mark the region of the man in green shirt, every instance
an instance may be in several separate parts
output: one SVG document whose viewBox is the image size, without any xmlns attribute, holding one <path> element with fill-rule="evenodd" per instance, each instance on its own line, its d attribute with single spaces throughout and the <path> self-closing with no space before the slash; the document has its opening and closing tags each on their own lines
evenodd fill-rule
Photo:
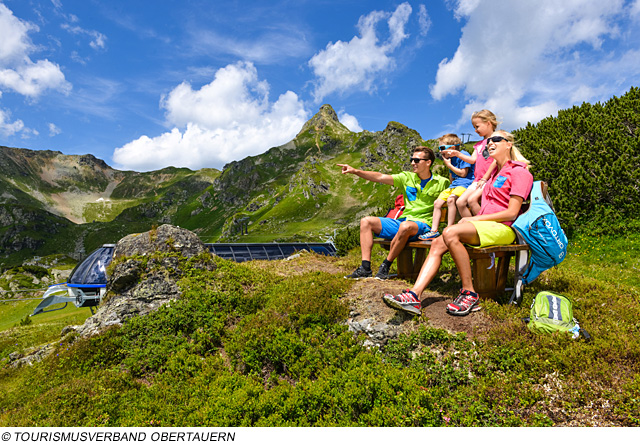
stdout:
<svg viewBox="0 0 640 445">
<path fill-rule="evenodd" d="M 362 257 L 362 264 L 351 274 L 345 277 L 356 279 L 371 277 L 371 257 L 374 235 L 380 237 L 391 240 L 389 254 L 380 267 L 375 278 L 382 280 L 388 279 L 390 266 L 400 253 L 408 241 L 418 240 L 418 236 L 431 230 L 434 203 L 440 192 L 447 188 L 449 184 L 449 180 L 441 176 L 432 174 L 431 167 L 435 159 L 433 151 L 429 147 L 419 146 L 414 149 L 411 159 L 412 172 L 403 172 L 392 175 L 356 169 L 346 164 L 338 164 L 342 169 L 342 174 L 353 174 L 366 180 L 394 186 L 401 188 L 404 196 L 405 209 L 401 219 L 368 216 L 360 220 L 360 241 Z M 435 222 L 436 228 L 439 222 Z"/>
</svg>

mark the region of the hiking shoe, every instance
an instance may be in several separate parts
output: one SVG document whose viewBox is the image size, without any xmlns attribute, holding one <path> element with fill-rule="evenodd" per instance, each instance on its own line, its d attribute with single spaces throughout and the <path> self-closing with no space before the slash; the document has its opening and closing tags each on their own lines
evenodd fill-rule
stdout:
<svg viewBox="0 0 640 445">
<path fill-rule="evenodd" d="M 453 303 L 448 304 L 446 309 L 447 313 L 452 315 L 465 316 L 475 309 L 478 303 L 479 299 L 478 294 L 464 289 L 461 289 L 460 293 L 456 298 Z"/>
<path fill-rule="evenodd" d="M 430 230 L 432 231 L 427 232 L 424 234 L 419 236 L 419 239 L 422 240 L 427 240 L 431 239 L 436 238 L 441 235 L 440 234 L 439 231 L 435 230 Z"/>
<path fill-rule="evenodd" d="M 415 293 L 408 289 L 406 289 L 400 294 L 395 296 L 390 294 L 385 294 L 383 297 L 383 301 L 389 306 L 394 309 L 401 310 L 412 314 L 419 315 L 421 310 L 421 302 Z"/>
<path fill-rule="evenodd" d="M 389 267 L 386 263 L 382 263 L 375 277 L 375 279 L 380 280 L 385 280 L 389 279 Z"/>
<path fill-rule="evenodd" d="M 361 264 L 352 274 L 345 276 L 344 277 L 344 278 L 351 279 L 356 279 L 356 280 L 364 278 L 368 278 L 372 276 L 372 274 L 371 270 L 366 270 Z"/>
</svg>

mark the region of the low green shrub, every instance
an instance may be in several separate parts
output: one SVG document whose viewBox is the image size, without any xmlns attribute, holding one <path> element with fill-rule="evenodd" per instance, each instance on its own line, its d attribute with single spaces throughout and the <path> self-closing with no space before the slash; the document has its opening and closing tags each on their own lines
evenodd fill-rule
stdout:
<svg viewBox="0 0 640 445">
<path fill-rule="evenodd" d="M 333 241 L 337 251 L 337 256 L 344 256 L 351 250 L 356 247 L 360 245 L 360 225 L 352 225 L 344 228 L 338 231 L 335 236 Z"/>
<path fill-rule="evenodd" d="M 0 367 L 0 426 L 354 426 L 547 426 L 561 424 L 595 424 L 638 426 L 640 342 L 640 305 L 634 296 L 637 286 L 586 275 L 581 271 L 600 255 L 575 240 L 565 263 L 548 271 L 525 289 L 524 303 L 519 307 L 483 302 L 483 312 L 491 327 L 473 338 L 420 324 L 415 331 L 390 340 L 383 348 L 365 347 L 366 335 L 350 332 L 344 322 L 350 311 L 341 298 L 354 283 L 329 273 L 303 272 L 282 278 L 272 268 L 252 267 L 217 259 L 215 270 L 197 260 L 181 263 L 183 298 L 147 316 L 137 318 L 86 340 L 69 335 L 57 343 L 53 354 L 40 363 L 19 369 Z M 530 332 L 522 321 L 535 294 L 544 289 L 566 294 L 573 300 L 576 317 L 593 335 L 592 342 Z M 434 288 L 448 290 L 456 279 L 439 277 Z M 11 329 L 13 337 L 38 325 L 34 324 Z M 630 236 L 626 248 L 634 252 L 639 240 Z M 449 275 L 454 267 L 447 259 L 442 275 Z"/>
</svg>

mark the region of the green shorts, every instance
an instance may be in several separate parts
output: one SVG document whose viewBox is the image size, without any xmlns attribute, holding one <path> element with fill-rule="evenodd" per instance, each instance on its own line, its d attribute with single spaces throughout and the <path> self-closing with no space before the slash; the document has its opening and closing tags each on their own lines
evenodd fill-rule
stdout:
<svg viewBox="0 0 640 445">
<path fill-rule="evenodd" d="M 513 243 L 516 237 L 515 232 L 508 226 L 499 222 L 491 221 L 470 221 L 474 226 L 478 234 L 481 244 L 472 246 L 482 248 L 497 245 L 507 245 Z"/>
<path fill-rule="evenodd" d="M 438 199 L 441 199 L 445 201 L 452 195 L 455 195 L 459 197 L 466 191 L 466 187 L 458 186 L 454 188 L 448 188 L 444 190 L 439 194 Z"/>
</svg>

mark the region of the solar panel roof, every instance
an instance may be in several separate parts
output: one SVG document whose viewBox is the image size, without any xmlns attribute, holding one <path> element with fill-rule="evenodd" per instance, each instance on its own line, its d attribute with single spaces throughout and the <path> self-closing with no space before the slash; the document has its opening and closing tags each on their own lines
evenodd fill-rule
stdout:
<svg viewBox="0 0 640 445">
<path fill-rule="evenodd" d="M 238 262 L 253 260 L 271 260 L 287 258 L 296 252 L 304 250 L 330 256 L 335 256 L 336 252 L 335 246 L 331 243 L 208 243 L 204 245 L 214 254 L 222 258 L 229 259 Z"/>
</svg>

